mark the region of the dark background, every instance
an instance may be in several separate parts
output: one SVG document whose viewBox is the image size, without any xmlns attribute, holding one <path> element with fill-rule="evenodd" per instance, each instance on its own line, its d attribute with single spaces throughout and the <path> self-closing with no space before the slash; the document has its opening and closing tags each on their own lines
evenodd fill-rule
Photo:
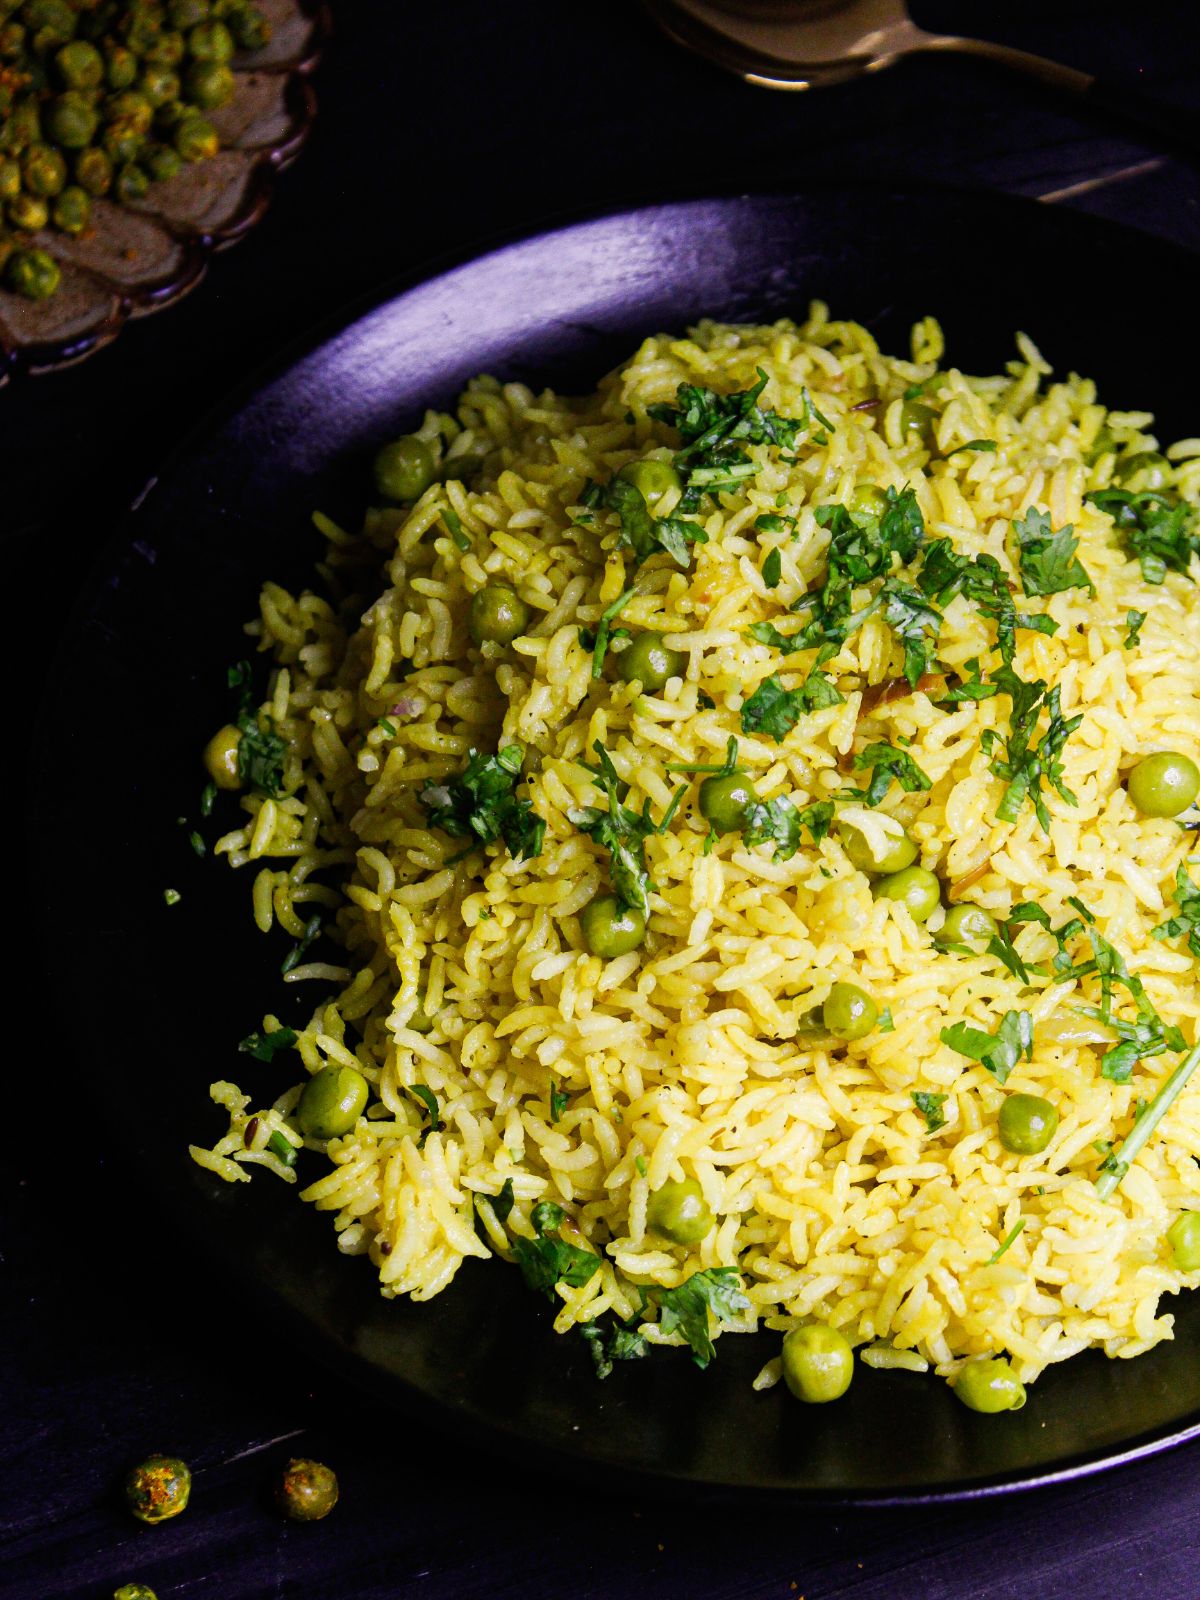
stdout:
<svg viewBox="0 0 1200 1600">
<path fill-rule="evenodd" d="M 135 1577 L 166 1597 L 300 1596 L 344 1600 L 416 1595 L 788 1597 L 905 1600 L 1196 1597 L 1197 1446 L 1073 1485 L 962 1508 L 810 1514 L 773 1502 L 696 1510 L 522 1470 L 443 1437 L 435 1423 L 388 1416 L 312 1367 L 208 1276 L 188 1276 L 171 1248 L 170 1218 L 57 1089 L 86 1043 L 67 1026 L 72 964 L 87 959 L 86 861 L 88 788 L 119 783 L 139 753 L 114 748 L 111 771 L 75 772 L 63 729 L 61 782 L 78 786 L 81 811 L 62 937 L 53 970 L 40 979 L 27 943 L 9 963 L 0 1333 L 0 1596 L 101 1600 Z M 343 0 L 317 86 L 322 107 L 312 139 L 256 232 L 220 259 L 191 299 L 125 331 L 113 347 L 76 369 L 0 390 L 0 527 L 10 614 L 36 622 L 24 655 L 10 644 L 5 750 L 16 790 L 44 661 L 115 520 L 180 437 L 227 391 L 349 301 L 496 237 L 593 208 L 677 194 L 835 178 L 935 182 L 996 189 L 1098 212 L 1200 250 L 1200 177 L 1194 164 L 1150 139 L 987 66 L 954 57 L 917 59 L 870 80 L 802 96 L 750 89 L 670 46 L 631 3 L 407 5 L 395 0 Z M 1108 76 L 1200 119 L 1200 7 L 1018 4 L 915 6 L 919 21 L 1017 43 Z M 128 1462 L 155 1447 L 182 1452 L 197 1473 L 191 1508 L 179 1521 L 147 1531 L 122 1514 L 113 1491 Z M 339 1470 L 343 1502 L 325 1524 L 285 1527 L 264 1502 L 264 1482 L 288 1453 L 314 1454 Z M 1113 336 L 1169 348 L 1172 331 L 1112 282 Z M 1008 253 L 1015 278 L 1038 272 L 1019 239 L 979 239 L 969 247 Z M 33 863 L 31 894 L 62 893 L 53 864 Z M 8 903 L 9 928 L 26 929 L 28 905 Z M 112 1027 L 135 993 L 113 997 Z M 1079 262 L 1080 274 L 1105 275 L 1100 259 Z"/>
</svg>

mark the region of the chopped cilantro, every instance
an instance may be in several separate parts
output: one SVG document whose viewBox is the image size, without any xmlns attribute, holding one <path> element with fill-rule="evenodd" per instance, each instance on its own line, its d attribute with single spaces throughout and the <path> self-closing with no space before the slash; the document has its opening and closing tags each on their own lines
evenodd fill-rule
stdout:
<svg viewBox="0 0 1200 1600">
<path fill-rule="evenodd" d="M 1079 542 L 1070 523 L 1053 532 L 1049 514 L 1031 506 L 1022 518 L 1014 520 L 1011 525 L 1019 541 L 1019 566 L 1025 593 L 1030 595 L 1053 594 L 1076 587 L 1085 587 L 1095 591 L 1090 577 L 1075 555 Z"/>
<path fill-rule="evenodd" d="M 441 511 L 441 518 L 450 533 L 455 544 L 462 551 L 468 551 L 472 548 L 470 539 L 463 529 L 461 520 L 451 508 L 445 506 Z"/>
<path fill-rule="evenodd" d="M 1175 891 L 1177 914 L 1152 930 L 1152 937 L 1161 941 L 1186 934 L 1188 948 L 1196 960 L 1200 961 L 1200 888 L 1191 879 L 1185 866 L 1182 862 L 1177 868 Z"/>
<path fill-rule="evenodd" d="M 241 735 L 237 747 L 236 757 L 239 777 L 244 784 L 272 798 L 279 798 L 287 746 L 285 741 L 275 733 L 272 718 L 255 707 L 251 687 L 251 670 L 249 662 L 241 661 L 227 671 L 228 686 L 238 691 L 239 702 L 234 721 Z"/>
<path fill-rule="evenodd" d="M 905 648 L 904 675 L 914 688 L 921 676 L 929 669 L 942 619 L 941 613 L 927 602 L 920 590 L 890 577 L 883 585 L 884 619 Z"/>
<path fill-rule="evenodd" d="M 266 1143 L 266 1149 L 276 1156 L 289 1169 L 295 1165 L 297 1148 L 280 1130 L 276 1130 L 271 1133 Z"/>
<path fill-rule="evenodd" d="M 543 1292 L 553 1301 L 555 1286 L 561 1281 L 573 1287 L 580 1287 L 589 1282 L 601 1266 L 601 1259 L 594 1253 L 566 1242 L 556 1236 L 564 1218 L 563 1210 L 554 1203 L 544 1202 L 534 1207 L 530 1218 L 536 1236 L 532 1239 L 517 1236 L 513 1241 L 513 1254 L 529 1287 Z"/>
<path fill-rule="evenodd" d="M 1138 646 L 1140 631 L 1147 618 L 1147 613 L 1133 609 L 1129 609 L 1126 614 L 1127 632 L 1123 640 L 1123 648 L 1130 649 Z"/>
<path fill-rule="evenodd" d="M 426 786 L 420 797 L 432 825 L 455 837 L 474 837 L 486 844 L 501 837 L 514 859 L 529 859 L 541 853 L 546 823 L 533 812 L 530 801 L 516 798 L 515 789 L 520 779 L 524 753 L 522 746 L 514 744 L 502 748 L 494 758 L 472 750 L 463 773 L 443 784 Z"/>
<path fill-rule="evenodd" d="M 1144 580 L 1151 585 L 1162 584 L 1169 569 L 1189 576 L 1193 556 L 1200 552 L 1200 531 L 1197 527 L 1197 507 L 1184 500 L 1174 504 L 1164 495 L 1151 491 L 1135 493 L 1117 488 L 1090 492 L 1086 498 L 1111 517 L 1122 538 L 1128 554 L 1139 560 Z"/>
<path fill-rule="evenodd" d="M 716 1354 L 708 1326 L 710 1313 L 719 1320 L 730 1320 L 739 1312 L 749 1309 L 751 1303 L 742 1292 L 739 1274 L 734 1268 L 717 1268 L 693 1274 L 675 1289 L 652 1287 L 648 1292 L 660 1309 L 659 1325 L 664 1335 L 679 1332 L 691 1348 L 696 1365 L 704 1369 Z"/>
<path fill-rule="evenodd" d="M 603 1379 L 610 1375 L 616 1361 L 643 1358 L 647 1353 L 650 1345 L 636 1330 L 616 1325 L 606 1335 L 603 1329 L 594 1322 L 579 1324 L 579 1332 L 586 1341 L 595 1366 L 597 1377 Z"/>
<path fill-rule="evenodd" d="M 798 634 L 786 635 L 781 632 L 771 623 L 763 622 L 749 625 L 746 633 L 757 642 L 779 650 L 788 655 L 810 647 Z"/>
<path fill-rule="evenodd" d="M 1114 1191 L 1138 1154 L 1200 1063 L 1200 1043 L 1191 1048 L 1160 1087 L 1150 1102 L 1137 1113 L 1132 1128 L 1119 1149 L 1110 1151 L 1102 1165 L 1095 1186 L 1100 1199 L 1107 1199 Z"/>
<path fill-rule="evenodd" d="M 765 370 L 758 368 L 758 382 L 748 390 L 722 395 L 706 387 L 684 384 L 678 386 L 675 405 L 653 404 L 646 408 L 650 416 L 678 430 L 684 443 L 673 459 L 685 482 L 683 508 L 694 509 L 702 493 L 735 488 L 758 473 L 758 466 L 745 450 L 746 445 L 771 444 L 791 449 L 799 434 L 807 430 L 810 414 L 821 418 L 805 394 L 805 416 L 791 420 L 759 407 L 757 403 L 769 380 Z"/>
<path fill-rule="evenodd" d="M 895 1031 L 895 1024 L 890 1006 L 884 1008 L 878 1019 L 876 1026 L 876 1031 L 883 1033 Z"/>
<path fill-rule="evenodd" d="M 752 803 L 746 810 L 743 823 L 743 835 L 747 847 L 769 842 L 774 844 L 773 860 L 787 860 L 797 852 L 800 840 L 801 817 L 788 797 L 779 797 L 768 801 Z"/>
<path fill-rule="evenodd" d="M 436 1095 L 428 1086 L 421 1084 L 407 1085 L 410 1093 L 421 1101 L 429 1119 L 428 1124 L 422 1131 L 418 1141 L 418 1146 L 423 1145 L 428 1135 L 441 1129 L 444 1125 Z"/>
<path fill-rule="evenodd" d="M 640 1155 L 635 1158 L 635 1167 L 640 1177 L 645 1177 L 647 1172 L 647 1164 L 645 1158 Z"/>
<path fill-rule="evenodd" d="M 277 1053 L 294 1045 L 297 1038 L 296 1031 L 287 1027 L 281 1027 L 269 1033 L 261 1032 L 253 1033 L 240 1041 L 237 1048 L 241 1052 L 247 1053 L 262 1062 L 271 1062 Z"/>
<path fill-rule="evenodd" d="M 1050 817 L 1041 788 L 1047 780 L 1067 804 L 1077 805 L 1077 798 L 1064 781 L 1061 755 L 1067 739 L 1083 722 L 1083 713 L 1065 719 L 1061 713 L 1059 685 L 1048 691 L 1044 681 L 1025 682 L 1006 664 L 994 676 L 995 684 L 1013 700 L 1009 733 L 1003 737 L 1004 756 L 992 758 L 991 770 L 1008 784 L 996 813 L 998 820 L 1015 822 L 1027 797 L 1031 800 L 1042 830 L 1049 832 Z M 1048 713 L 1048 723 L 1038 744 L 1031 743 L 1043 705 Z M 984 730 L 984 748 L 991 751 L 1003 738 L 993 729 Z"/>
<path fill-rule="evenodd" d="M 681 518 L 652 516 L 641 493 L 635 485 L 616 476 L 602 490 L 595 486 L 598 498 L 591 502 L 618 514 L 621 530 L 617 548 L 630 547 L 638 565 L 664 549 L 683 568 L 690 562 L 689 545 L 707 542 L 707 534 L 698 523 Z"/>
<path fill-rule="evenodd" d="M 999 686 L 995 683 L 983 681 L 980 659 L 975 657 L 964 663 L 968 675 L 946 691 L 941 699 L 957 704 L 965 701 L 978 702 L 992 697 L 999 692 Z"/>
<path fill-rule="evenodd" d="M 208 818 L 212 812 L 217 793 L 216 784 L 210 781 L 201 792 L 200 811 L 202 818 Z"/>
<path fill-rule="evenodd" d="M 963 451 L 989 453 L 995 453 L 997 449 L 996 441 L 982 438 L 978 438 L 966 442 L 954 448 L 947 452 L 947 458 Z"/>
<path fill-rule="evenodd" d="M 299 965 L 303 956 L 321 932 L 321 918 L 319 913 L 315 913 L 309 920 L 302 935 L 285 957 L 281 965 L 281 973 L 286 976 Z"/>
<path fill-rule="evenodd" d="M 940 1039 L 956 1052 L 979 1062 L 1003 1085 L 1023 1054 L 1032 1057 L 1033 1030 L 1030 1014 L 1025 1011 L 1007 1010 L 994 1036 L 961 1022 L 940 1031 Z"/>
<path fill-rule="evenodd" d="M 888 743 L 876 742 L 854 755 L 853 766 L 856 771 L 871 770 L 872 776 L 867 790 L 849 790 L 851 796 L 864 799 L 869 806 L 878 806 L 885 797 L 894 777 L 905 792 L 923 791 L 930 789 L 932 781 L 907 753 Z"/>
<path fill-rule="evenodd" d="M 833 819 L 835 807 L 833 801 L 826 800 L 812 803 L 799 811 L 798 816 L 801 824 L 809 829 L 815 843 L 819 843 L 828 835 Z"/>
<path fill-rule="evenodd" d="M 591 674 L 593 680 L 600 680 L 604 662 L 610 640 L 610 628 L 612 623 L 628 603 L 635 593 L 635 589 L 631 588 L 622 593 L 602 614 L 595 636 L 593 650 L 593 660 Z"/>
<path fill-rule="evenodd" d="M 994 1253 L 988 1260 L 986 1266 L 996 1264 L 1014 1242 L 1025 1227 L 1027 1219 L 1022 1218 L 1015 1224 Z"/>
<path fill-rule="evenodd" d="M 607 812 L 591 806 L 570 811 L 570 820 L 597 843 L 609 850 L 611 883 L 623 903 L 645 915 L 649 914 L 649 895 L 652 887 L 645 861 L 644 840 L 652 833 L 665 831 L 685 792 L 683 785 L 677 790 L 660 824 L 651 821 L 648 799 L 640 814 L 622 805 L 622 799 L 626 789 L 601 742 L 597 740 L 593 745 L 600 765 L 594 771 L 599 785 L 609 799 Z"/>
<path fill-rule="evenodd" d="M 556 1123 L 562 1116 L 569 1102 L 569 1095 L 555 1080 L 551 1080 L 551 1089 L 549 1105 L 550 1122 Z"/>
<path fill-rule="evenodd" d="M 798 721 L 805 708 L 803 693 L 799 690 L 786 691 L 776 676 L 772 674 L 765 678 L 741 708 L 741 724 L 743 733 L 750 735 L 760 734 L 771 737 L 780 744 Z"/>
<path fill-rule="evenodd" d="M 398 730 L 394 724 L 386 717 L 379 717 L 377 724 L 389 738 L 395 738 Z"/>
<path fill-rule="evenodd" d="M 782 559 L 779 547 L 774 547 L 768 553 L 763 562 L 762 573 L 764 584 L 770 589 L 777 588 L 781 580 Z"/>
<path fill-rule="evenodd" d="M 192 830 L 188 836 L 189 845 L 197 856 L 203 857 L 207 851 L 207 847 L 202 837 L 199 832 Z"/>
<path fill-rule="evenodd" d="M 935 1093 L 924 1091 L 911 1091 L 911 1097 L 917 1109 L 925 1119 L 927 1132 L 933 1134 L 945 1126 L 946 1118 L 942 1108 L 948 1096 L 946 1093 Z"/>
<path fill-rule="evenodd" d="M 182 897 L 178 891 L 172 888 L 168 888 L 163 891 L 163 897 L 164 903 L 168 906 L 173 906 L 180 903 Z"/>
</svg>

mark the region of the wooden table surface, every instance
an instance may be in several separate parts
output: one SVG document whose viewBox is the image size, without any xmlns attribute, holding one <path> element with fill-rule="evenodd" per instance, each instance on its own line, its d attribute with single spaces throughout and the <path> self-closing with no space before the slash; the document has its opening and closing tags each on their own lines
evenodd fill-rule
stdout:
<svg viewBox="0 0 1200 1600">
<path fill-rule="evenodd" d="M 1064 1487 L 960 1507 L 867 1513 L 680 1506 L 534 1477 L 379 1410 L 305 1362 L 170 1248 L 169 1215 L 107 1152 L 62 1084 L 87 1066 L 88 1030 L 119 1027 L 122 1007 L 136 1004 L 136 977 L 105 1018 L 71 1015 L 71 966 L 87 958 L 86 852 L 120 845 L 86 835 L 87 786 L 128 781 L 130 753 L 114 749 L 112 772 L 75 774 L 64 729 L 62 781 L 80 785 L 81 831 L 67 863 L 28 863 L 27 898 L 57 894 L 64 871 L 76 884 L 60 942 L 39 976 L 27 941 L 8 990 L 10 1107 L 39 1113 L 7 1124 L 1 1195 L 0 1595 L 15 1600 L 102 1600 L 135 1578 L 166 1598 L 372 1600 L 401 1596 L 640 1597 L 908 1600 L 1175 1600 L 1200 1596 L 1194 1549 L 1200 1531 L 1199 1444 Z M 543 0 L 416 6 L 389 0 L 343 0 L 317 85 L 323 106 L 310 147 L 283 180 L 269 216 L 188 301 L 125 333 L 115 347 L 74 370 L 0 390 L 0 521 L 11 607 L 38 623 L 32 649 L 9 674 L 9 757 L 16 769 L 36 711 L 37 673 L 109 527 L 178 437 L 254 366 L 337 307 L 430 260 L 553 216 L 686 190 L 781 184 L 811 176 L 936 181 L 1001 190 L 1101 213 L 1200 250 L 1200 176 L 1192 163 L 1145 137 L 990 67 L 951 57 L 918 59 L 871 79 L 808 95 L 769 94 L 727 78 L 667 43 L 631 2 L 567 6 Z M 1195 6 L 1080 4 L 951 5 L 914 7 L 921 20 L 1000 37 L 1118 79 L 1200 118 L 1200 23 Z M 124 1515 L 114 1492 L 124 1466 L 153 1447 L 183 1453 L 197 1476 L 188 1514 L 148 1531 Z M 338 1468 L 343 1501 L 326 1523 L 284 1526 L 263 1498 L 269 1472 L 291 1453 L 313 1454 Z M 1151 305 L 1129 304 L 1113 283 L 1113 336 L 1170 342 Z M 1037 271 L 1013 240 L 978 241 L 1012 253 L 1014 275 Z M 8 905 L 9 924 L 25 931 L 29 898 Z"/>
</svg>

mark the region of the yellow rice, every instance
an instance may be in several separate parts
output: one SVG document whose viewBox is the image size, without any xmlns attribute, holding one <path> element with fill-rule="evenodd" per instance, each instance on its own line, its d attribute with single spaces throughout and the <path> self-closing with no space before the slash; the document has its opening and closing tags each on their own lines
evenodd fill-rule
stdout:
<svg viewBox="0 0 1200 1600">
<path fill-rule="evenodd" d="M 903 907 L 876 899 L 833 835 L 784 861 L 729 834 L 707 855 L 693 788 L 668 832 L 646 843 L 655 894 L 645 947 L 606 963 L 585 951 L 577 913 L 606 881 L 607 856 L 567 815 L 600 799 L 581 763 L 600 739 L 630 787 L 628 805 L 661 815 L 678 780 L 666 762 L 719 762 L 731 734 L 760 794 L 805 805 L 839 790 L 852 752 L 875 740 L 907 744 L 933 788 L 884 801 L 947 884 L 988 863 L 970 897 L 998 916 L 1033 898 L 1061 925 L 1082 898 L 1167 1020 L 1196 1037 L 1200 984 L 1183 943 L 1154 940 L 1191 835 L 1135 811 L 1120 780 L 1142 754 L 1167 747 L 1200 759 L 1200 630 L 1188 577 L 1150 588 L 1086 493 L 1112 481 L 1113 450 L 1087 461 L 1104 423 L 1120 449 L 1157 448 L 1149 414 L 1106 412 L 1088 379 L 1056 381 L 1028 338 L 1005 373 L 981 378 L 946 369 L 937 323 L 917 325 L 911 360 L 884 357 L 867 331 L 814 305 L 805 325 L 700 326 L 687 337 L 657 336 L 579 400 L 482 377 L 469 384 L 453 417 L 428 413 L 419 434 L 438 452 L 484 459 L 473 487 L 437 482 L 405 514 L 370 513 L 362 538 L 318 519 L 329 540 L 327 576 L 345 591 L 372 570 L 352 610 L 266 584 L 253 634 L 274 665 L 267 707 L 289 746 L 282 800 L 243 794 L 244 821 L 217 845 L 233 865 L 251 867 L 257 925 L 298 936 L 315 908 L 334 908 L 344 955 L 290 973 L 338 986 L 297 1040 L 304 1070 L 353 1063 L 372 1084 L 371 1104 L 353 1132 L 323 1145 L 329 1167 L 301 1196 L 332 1215 L 342 1251 L 370 1256 L 385 1295 L 436 1296 L 467 1257 L 507 1253 L 506 1234 L 484 1203 L 512 1180 L 511 1232 L 528 1236 L 533 1205 L 554 1199 L 604 1260 L 585 1288 L 559 1287 L 558 1329 L 639 1307 L 632 1283 L 674 1286 L 699 1269 L 737 1266 L 752 1309 L 728 1329 L 832 1322 L 875 1364 L 954 1372 L 966 1356 L 1007 1351 L 1023 1380 L 1092 1345 L 1128 1358 L 1172 1335 L 1160 1298 L 1200 1280 L 1176 1269 L 1164 1231 L 1200 1192 L 1200 1075 L 1178 1100 L 1108 1203 L 1096 1197 L 1097 1141 L 1120 1140 L 1175 1058 L 1143 1060 L 1125 1085 L 1102 1078 L 1099 1045 L 1054 1042 L 1054 1023 L 1095 992 L 1089 980 L 1024 989 L 993 957 L 939 953 Z M 823 578 L 826 538 L 812 512 L 864 483 L 915 489 L 930 536 L 1005 563 L 1008 523 L 1033 505 L 1075 528 L 1096 595 L 1078 587 L 1032 603 L 1059 623 L 1057 634 L 1018 633 L 1017 671 L 1061 686 L 1063 713 L 1085 719 L 1064 750 L 1073 808 L 1051 793 L 1048 836 L 1028 805 L 1006 825 L 981 733 L 1008 724 L 1005 696 L 944 710 L 917 692 L 862 715 L 861 689 L 899 675 L 903 651 L 876 615 L 827 664 L 846 701 L 803 717 L 782 744 L 743 734 L 738 709 L 770 672 L 792 688 L 811 665 L 746 637 Z M 651 450 L 669 459 L 673 435 L 645 414 L 689 381 L 727 392 L 751 387 L 760 366 L 771 379 L 761 404 L 799 417 L 805 387 L 835 430 L 792 465 L 760 446 L 758 477 L 695 514 L 709 534 L 685 572 L 664 555 L 643 566 L 622 624 L 659 630 L 689 664 L 658 696 L 592 675 L 581 635 L 629 582 L 613 516 L 577 526 L 583 488 Z M 462 771 L 470 752 L 517 742 L 537 755 L 527 794 L 548 828 L 540 857 L 518 863 L 499 843 L 452 864 L 463 843 L 428 827 L 419 792 Z M 996 1135 L 1003 1091 L 989 1072 L 938 1040 L 958 1020 L 992 1031 L 1007 1008 L 1032 1012 L 1036 1047 L 1006 1086 L 1050 1098 L 1061 1120 L 1044 1154 L 1010 1155 Z M 247 1127 L 287 1054 L 252 1073 L 253 1097 L 226 1083 L 212 1090 L 231 1115 L 229 1136 L 195 1158 L 231 1179 L 256 1161 L 295 1181 L 264 1145 L 275 1127 L 290 1131 L 299 1083 Z M 853 979 L 890 1007 L 896 1028 L 830 1051 L 802 1045 L 797 1031 L 838 979 Z M 666 1181 L 696 1178 L 718 1223 L 698 1246 L 674 1245 L 646 1231 L 647 1196 Z M 537 621 L 510 649 L 471 646 L 465 620 L 471 594 L 498 578 L 517 586 Z M 961 596 L 948 604 L 937 653 L 951 668 L 993 651 L 995 631 Z M 903 391 L 937 372 L 936 452 L 899 431 Z M 1179 492 L 1200 491 L 1200 440 L 1171 450 Z M 945 1093 L 946 1127 L 930 1135 L 911 1091 Z M 434 1092 L 445 1126 L 419 1142 L 429 1118 L 406 1086 Z M 754 530 L 784 496 L 798 536 Z M 763 553 L 777 544 L 783 568 L 777 591 L 763 585 Z M 1136 647 L 1123 646 L 1130 609 L 1148 613 Z M 1021 947 L 1036 961 L 1055 947 L 1034 928 Z M 406 1026 L 421 989 L 433 1032 Z M 947 451 L 979 437 L 997 440 L 995 454 Z M 471 542 L 461 551 L 441 515 L 449 506 Z M 570 1100 L 554 1123 L 548 1097 L 560 1086 Z"/>
</svg>

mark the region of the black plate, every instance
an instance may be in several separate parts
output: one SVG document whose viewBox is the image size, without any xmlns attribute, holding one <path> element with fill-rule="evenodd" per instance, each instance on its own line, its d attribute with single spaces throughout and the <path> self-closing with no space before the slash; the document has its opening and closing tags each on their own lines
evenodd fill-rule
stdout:
<svg viewBox="0 0 1200 1600">
<path fill-rule="evenodd" d="M 184 1149 L 221 1131 L 205 1086 L 226 1075 L 270 1099 L 285 1080 L 233 1049 L 268 1008 L 301 1022 L 316 998 L 279 982 L 283 936 L 260 937 L 249 920 L 249 876 L 192 856 L 176 817 L 197 818 L 202 740 L 228 713 L 223 669 L 246 651 L 240 628 L 265 577 L 303 582 L 319 549 L 308 513 L 359 516 L 371 450 L 482 370 L 540 385 L 589 386 L 647 333 L 711 315 L 732 321 L 803 315 L 811 296 L 872 327 L 888 350 L 905 351 L 910 322 L 929 312 L 942 318 L 953 363 L 992 372 L 1013 355 L 1013 329 L 1029 331 L 1058 370 L 1093 374 L 1111 406 L 1155 408 L 1166 437 L 1200 431 L 1194 376 L 1200 366 L 1195 259 L 1174 247 L 1076 215 L 997 197 L 931 192 L 809 190 L 801 194 L 690 201 L 599 218 L 509 245 L 391 296 L 295 360 L 187 442 L 133 512 L 90 593 L 53 679 L 40 762 L 54 772 L 69 728 L 74 772 L 108 773 L 119 749 L 135 786 L 46 784 L 35 821 L 47 859 L 60 859 L 64 839 L 86 845 L 91 930 L 85 959 L 71 962 L 75 1007 L 108 1023 L 92 1030 L 83 1074 L 124 1104 L 142 1173 L 217 1262 L 203 1273 L 204 1294 L 262 1289 L 297 1337 L 384 1402 L 433 1401 L 439 1418 L 503 1448 L 551 1452 L 564 1463 L 699 1493 L 736 1489 L 870 1503 L 973 1495 L 1092 1471 L 1200 1433 L 1200 1299 L 1180 1302 L 1176 1340 L 1131 1363 L 1090 1354 L 1045 1374 L 1022 1412 L 989 1419 L 969 1414 L 936 1379 L 861 1369 L 843 1403 L 816 1409 L 748 1389 L 773 1340 L 728 1336 L 707 1374 L 680 1352 L 660 1352 L 597 1383 L 580 1341 L 551 1334 L 549 1308 L 495 1263 L 468 1263 L 450 1291 L 424 1307 L 380 1299 L 370 1264 L 338 1256 L 329 1222 L 267 1176 L 231 1187 L 196 1169 Z M 162 901 L 168 884 L 184 896 L 171 910 Z"/>
</svg>

